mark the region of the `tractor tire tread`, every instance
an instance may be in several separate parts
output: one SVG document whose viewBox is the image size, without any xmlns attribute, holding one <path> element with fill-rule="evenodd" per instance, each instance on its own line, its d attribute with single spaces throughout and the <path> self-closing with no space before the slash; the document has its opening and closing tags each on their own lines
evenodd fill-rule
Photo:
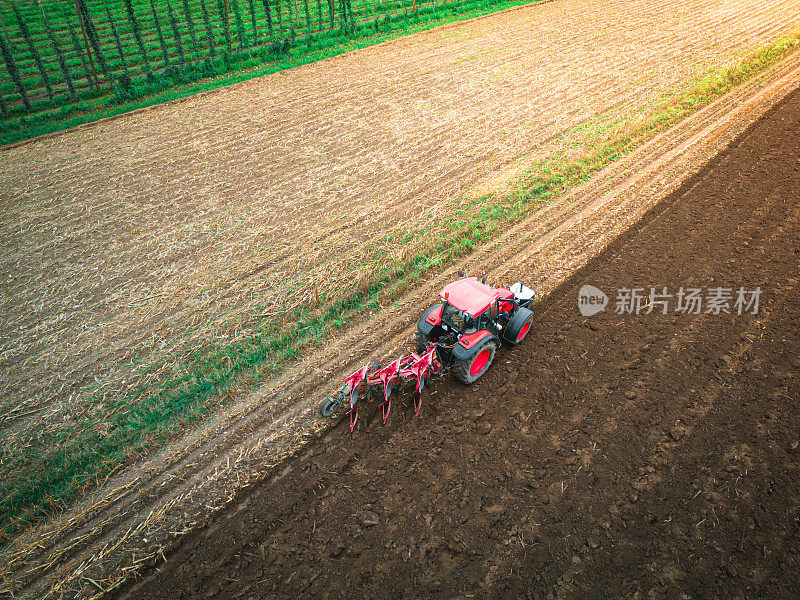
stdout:
<svg viewBox="0 0 800 600">
<path fill-rule="evenodd" d="M 455 360 L 453 363 L 453 373 L 455 378 L 466 385 L 473 383 L 483 375 L 489 368 L 496 354 L 498 343 L 494 340 L 489 340 L 479 346 L 471 356 L 465 360 Z M 490 356 L 484 368 L 477 374 L 473 376 L 470 372 L 470 368 L 477 355 L 487 347 L 491 347 L 492 351 Z"/>
</svg>

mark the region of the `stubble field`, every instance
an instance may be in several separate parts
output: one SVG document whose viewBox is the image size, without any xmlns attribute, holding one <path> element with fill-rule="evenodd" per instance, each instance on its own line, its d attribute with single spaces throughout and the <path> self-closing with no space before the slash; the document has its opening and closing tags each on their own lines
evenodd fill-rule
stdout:
<svg viewBox="0 0 800 600">
<path fill-rule="evenodd" d="M 470 388 L 442 381 L 420 419 L 409 409 L 382 428 L 379 411 L 352 436 L 346 419 L 286 464 L 280 473 L 243 495 L 207 527 L 194 531 L 145 578 L 115 597 L 131 600 L 215 598 L 404 598 L 550 599 L 796 598 L 800 557 L 800 499 L 796 493 L 800 466 L 800 314 L 797 290 L 800 261 L 800 92 L 795 91 L 537 306 L 535 323 L 523 344 L 500 351 L 490 371 Z M 709 286 L 762 290 L 759 304 L 739 311 L 732 300 L 719 312 L 706 300 Z M 627 313 L 615 292 L 627 286 L 667 292 L 666 304 Z M 594 284 L 611 296 L 607 310 L 587 318 L 578 311 L 578 298 L 583 285 Z M 702 288 L 700 310 L 679 311 L 677 292 L 682 286 Z"/>
</svg>

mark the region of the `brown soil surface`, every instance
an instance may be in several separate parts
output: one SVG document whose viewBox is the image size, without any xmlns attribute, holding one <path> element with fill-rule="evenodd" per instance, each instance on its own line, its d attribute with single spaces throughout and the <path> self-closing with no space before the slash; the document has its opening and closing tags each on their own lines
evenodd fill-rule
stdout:
<svg viewBox="0 0 800 600">
<path fill-rule="evenodd" d="M 419 419 L 401 409 L 384 428 L 377 417 L 366 419 L 351 437 L 344 422 L 310 445 L 279 474 L 242 497 L 211 526 L 189 535 L 154 573 L 121 596 L 136 599 L 229 598 L 796 598 L 800 558 L 800 313 L 800 92 L 795 92 L 733 144 L 537 306 L 535 327 L 523 345 L 503 351 L 489 373 L 471 388 L 441 380 Z M 763 290 L 758 314 L 677 314 L 672 305 L 667 314 L 617 315 L 613 310 L 617 288 L 727 287 Z M 587 319 L 577 311 L 578 290 L 588 282 L 611 295 L 610 310 Z"/>
</svg>

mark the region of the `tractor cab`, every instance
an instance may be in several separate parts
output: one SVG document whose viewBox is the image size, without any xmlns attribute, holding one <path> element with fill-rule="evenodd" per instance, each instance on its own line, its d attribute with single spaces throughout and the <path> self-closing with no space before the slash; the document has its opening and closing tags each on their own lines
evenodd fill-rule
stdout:
<svg viewBox="0 0 800 600">
<path fill-rule="evenodd" d="M 485 327 L 491 319 L 496 318 L 498 312 L 504 312 L 510 309 L 512 303 L 505 300 L 515 297 L 512 291 L 504 288 L 492 288 L 479 281 L 474 277 L 469 277 L 449 284 L 442 289 L 441 296 L 443 303 L 442 320 L 450 323 L 464 333 L 471 333 L 480 328 Z"/>
<path fill-rule="evenodd" d="M 469 335 L 487 327 L 491 317 L 492 310 L 500 296 L 499 292 L 478 281 L 476 277 L 470 277 L 449 284 L 441 292 L 442 305 L 441 320 L 442 328 L 446 331 L 451 329 L 462 334 Z"/>
<path fill-rule="evenodd" d="M 446 331 L 451 330 L 464 334 L 468 334 L 476 332 L 479 327 L 479 321 L 481 321 L 483 316 L 475 317 L 464 311 L 457 308 L 445 300 L 443 304 L 441 316 L 441 326 Z"/>
</svg>

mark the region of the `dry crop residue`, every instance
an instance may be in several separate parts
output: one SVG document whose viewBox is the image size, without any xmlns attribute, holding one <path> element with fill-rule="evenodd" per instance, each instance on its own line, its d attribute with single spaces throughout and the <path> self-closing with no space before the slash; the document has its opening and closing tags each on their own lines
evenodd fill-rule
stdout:
<svg viewBox="0 0 800 600">
<path fill-rule="evenodd" d="M 392 227 L 413 229 L 430 220 L 445 219 L 468 187 L 503 180 L 531 158 L 566 147 L 582 125 L 597 126 L 655 97 L 711 64 L 723 63 L 796 25 L 796 3 L 731 4 L 729 11 L 702 1 L 688 5 L 578 2 L 564 0 L 452 26 L 237 86 L 229 90 L 4 153 L 0 170 L 5 279 L 2 290 L 4 466 L 13 467 L 17 450 L 39 451 L 37 434 L 69 437 L 88 423 L 102 436 L 112 415 L 85 399 L 93 390 L 123 404 L 125 390 L 144 381 L 155 381 L 183 368 L 181 350 L 227 344 L 252 332 L 254 315 L 271 315 L 329 290 L 331 296 L 362 269 L 376 232 Z M 297 396 L 275 396 L 272 390 L 252 399 L 232 417 L 171 448 L 154 463 L 123 477 L 109 492 L 13 546 L 8 565 L 21 575 L 31 597 L 43 597 L 41 572 L 54 582 L 83 573 L 90 549 L 117 550 L 143 536 L 153 539 L 153 520 L 171 510 L 175 532 L 188 497 L 196 510 L 208 505 L 196 489 L 217 484 L 216 499 L 240 485 L 240 473 L 229 472 L 235 461 L 251 457 L 254 477 L 281 457 L 270 451 L 268 463 L 258 452 L 260 444 L 307 418 L 305 406 L 283 411 Z M 375 339 L 375 331 L 357 327 L 345 340 L 324 348 L 324 367 L 329 375 L 361 351 L 396 348 L 405 328 L 396 315 L 410 318 L 436 289 L 432 281 L 394 312 L 373 325 L 392 339 Z M 572 238 L 562 240 L 539 287 L 559 280 L 579 251 L 569 250 Z M 612 234 L 609 223 L 628 222 L 637 212 L 628 208 L 621 212 L 608 209 L 602 223 L 593 222 L 599 241 Z M 510 265 L 523 266 L 522 254 L 504 265 L 503 249 L 474 259 L 504 277 Z M 318 388 L 325 375 L 304 359 L 305 372 L 294 373 L 298 389 Z M 166 365 L 164 372 L 135 373 L 136 368 Z M 557 205 L 542 220 L 566 219 Z M 712 113 L 712 121 L 736 104 L 731 100 Z M 300 438 L 281 438 L 281 453 Z M 97 589 L 83 576 L 79 585 Z"/>
</svg>

